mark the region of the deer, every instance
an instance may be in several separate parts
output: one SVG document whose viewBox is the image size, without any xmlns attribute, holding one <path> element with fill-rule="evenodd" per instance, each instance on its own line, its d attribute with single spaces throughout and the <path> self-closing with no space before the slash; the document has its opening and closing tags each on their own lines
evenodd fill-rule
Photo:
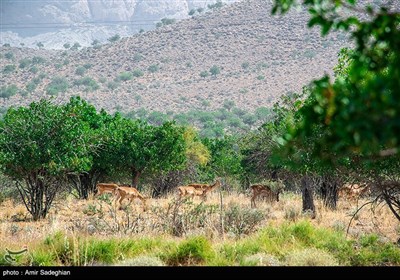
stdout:
<svg viewBox="0 0 400 280">
<path fill-rule="evenodd" d="M 207 184 L 204 184 L 192 183 L 182 187 L 187 189 L 181 191 L 180 189 L 180 197 L 184 196 L 189 194 L 193 196 L 201 196 L 204 201 L 207 199 L 207 194 L 217 188 L 221 186 L 221 184 L 220 179 L 217 179 L 215 183 L 211 185 Z"/>
<path fill-rule="evenodd" d="M 135 198 L 136 198 L 141 200 L 143 207 L 143 209 L 144 213 L 147 209 L 147 198 L 142 195 L 137 189 L 128 185 L 120 185 L 116 190 L 116 192 L 117 200 L 121 208 L 122 202 L 126 197 L 128 199 L 130 204 Z"/>
<path fill-rule="evenodd" d="M 275 200 L 275 201 L 279 202 L 279 195 L 281 190 L 280 188 L 274 191 L 273 191 L 269 186 L 260 184 L 254 184 L 256 185 L 251 185 L 250 187 L 252 191 L 251 203 L 251 207 L 254 208 L 256 207 L 256 198 L 261 197 L 267 198 L 267 200 L 271 202 Z"/>
<path fill-rule="evenodd" d="M 113 193 L 111 194 L 116 195 L 116 191 L 119 186 L 119 185 L 112 183 L 98 183 L 96 186 L 98 191 L 95 196 L 97 197 L 98 196 L 104 193 Z"/>
<path fill-rule="evenodd" d="M 343 198 L 347 198 L 349 200 L 358 200 L 361 196 L 366 194 L 370 191 L 369 187 L 365 184 L 344 184 L 339 190 L 338 196 Z"/>
</svg>

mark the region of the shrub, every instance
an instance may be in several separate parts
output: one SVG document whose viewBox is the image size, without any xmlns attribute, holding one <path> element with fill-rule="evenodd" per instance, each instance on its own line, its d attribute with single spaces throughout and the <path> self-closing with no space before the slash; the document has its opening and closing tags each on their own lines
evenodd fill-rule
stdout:
<svg viewBox="0 0 400 280">
<path fill-rule="evenodd" d="M 150 73 L 154 73 L 158 71 L 159 70 L 159 66 L 155 64 L 152 65 L 151 64 L 148 68 L 148 70 Z"/>
<path fill-rule="evenodd" d="M 14 72 L 16 70 L 16 66 L 12 64 L 8 64 L 10 65 L 6 65 L 3 69 L 3 73 L 5 74 L 8 74 Z"/>
<path fill-rule="evenodd" d="M 109 38 L 108 39 L 109 42 L 115 42 L 119 40 L 121 38 L 119 34 L 115 34 L 115 35 Z"/>
<path fill-rule="evenodd" d="M 78 66 L 75 71 L 75 74 L 82 76 L 86 73 L 87 69 L 86 68 L 82 66 Z"/>
<path fill-rule="evenodd" d="M 18 93 L 18 87 L 15 85 L 13 84 L 9 86 L 2 86 L 0 89 L 0 97 L 4 98 L 8 98 Z"/>
<path fill-rule="evenodd" d="M 15 59 L 14 58 L 14 54 L 11 52 L 6 52 L 8 53 L 4 53 L 6 54 L 4 55 L 6 59 L 11 60 Z"/>
<path fill-rule="evenodd" d="M 139 69 L 135 69 L 132 73 L 133 76 L 136 77 L 140 77 L 144 75 L 143 71 Z"/>
<path fill-rule="evenodd" d="M 34 56 L 32 59 L 32 64 L 42 64 L 46 62 L 46 60 L 42 57 L 38 56 Z"/>
<path fill-rule="evenodd" d="M 186 240 L 179 244 L 176 248 L 172 250 L 172 252 L 162 257 L 167 264 L 172 266 L 183 265 L 189 265 L 198 264 L 204 262 L 208 259 L 212 257 L 214 253 L 211 246 L 210 242 L 206 238 L 202 236 L 198 236 Z"/>
<path fill-rule="evenodd" d="M 239 205 L 233 204 L 234 205 L 229 205 L 229 207 L 224 214 L 224 226 L 226 231 L 231 232 L 237 235 L 248 234 L 254 231 L 257 225 L 265 218 L 265 213 L 258 209 L 243 208 Z"/>
<path fill-rule="evenodd" d="M 133 74 L 130 72 L 121 72 L 118 77 L 119 80 L 123 81 L 127 81 L 132 79 L 133 78 Z"/>
<path fill-rule="evenodd" d="M 204 78 L 209 76 L 209 72 L 207 71 L 202 71 L 200 74 L 201 77 Z"/>
<path fill-rule="evenodd" d="M 339 266 L 338 262 L 333 255 L 325 251 L 319 249 L 313 248 L 308 248 L 306 249 L 292 252 L 288 254 L 285 258 L 285 265 L 290 266 Z"/>
<path fill-rule="evenodd" d="M 21 59 L 19 62 L 19 68 L 26 68 L 31 62 L 31 60 L 27 58 L 23 58 L 25 59 Z"/>
<path fill-rule="evenodd" d="M 68 82 L 65 78 L 61 77 L 54 77 L 47 87 L 46 90 L 47 94 L 52 95 L 56 95 L 61 92 L 66 92 L 69 86 Z"/>
<path fill-rule="evenodd" d="M 218 66 L 214 65 L 210 68 L 210 72 L 212 76 L 215 76 L 219 74 L 220 72 L 220 68 Z"/>
</svg>

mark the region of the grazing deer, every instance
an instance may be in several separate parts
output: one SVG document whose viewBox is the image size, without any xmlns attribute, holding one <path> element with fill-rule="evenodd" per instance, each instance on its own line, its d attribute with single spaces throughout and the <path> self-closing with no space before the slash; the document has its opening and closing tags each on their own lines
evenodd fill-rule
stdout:
<svg viewBox="0 0 400 280">
<path fill-rule="evenodd" d="M 275 201 L 279 202 L 279 195 L 281 190 L 280 188 L 274 191 L 268 186 L 266 185 L 257 184 L 255 185 L 251 185 L 250 187 L 252 191 L 251 204 L 252 208 L 256 207 L 256 202 L 255 202 L 258 197 L 263 197 L 267 199 L 267 201 L 271 202 L 275 200 Z"/>
<path fill-rule="evenodd" d="M 338 196 L 341 198 L 345 198 L 349 200 L 357 200 L 362 196 L 370 192 L 370 188 L 365 184 L 345 184 L 339 189 Z"/>
<path fill-rule="evenodd" d="M 203 195 L 203 191 L 201 190 L 199 190 L 192 186 L 180 186 L 177 188 L 179 192 L 179 199 L 180 199 L 187 196 L 187 197 L 191 197 L 193 199 L 194 196 L 201 196 Z"/>
<path fill-rule="evenodd" d="M 117 184 L 111 183 L 99 183 L 95 186 L 97 186 L 97 190 L 98 190 L 95 196 L 97 197 L 98 196 L 104 193 L 113 193 L 111 194 L 116 195 L 116 191 L 119 186 Z"/>
<path fill-rule="evenodd" d="M 147 209 L 147 198 L 145 197 L 141 194 L 139 192 L 136 188 L 127 186 L 128 185 L 121 185 L 120 187 L 119 185 L 116 191 L 117 195 L 117 200 L 119 203 L 121 208 L 122 202 L 126 197 L 129 201 L 130 204 L 135 198 L 136 198 L 141 200 L 143 207 L 143 211 L 146 211 Z"/>
<path fill-rule="evenodd" d="M 180 191 L 180 195 L 182 198 L 182 193 L 184 193 L 183 196 L 187 195 L 189 195 L 185 193 L 189 192 L 192 196 L 198 195 L 196 196 L 201 196 L 204 201 L 207 199 L 207 194 L 217 188 L 221 186 L 221 184 L 220 179 L 217 179 L 215 183 L 211 185 L 207 184 L 199 184 L 195 183 L 189 184 L 183 188 L 188 187 L 191 187 L 189 188 L 188 188 L 184 191 Z M 194 190 L 190 189 L 193 188 Z"/>
</svg>

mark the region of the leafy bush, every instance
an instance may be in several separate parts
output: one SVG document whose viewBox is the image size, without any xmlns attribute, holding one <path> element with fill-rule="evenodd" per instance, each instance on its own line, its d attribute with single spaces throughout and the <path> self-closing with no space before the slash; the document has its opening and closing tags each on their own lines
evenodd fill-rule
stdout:
<svg viewBox="0 0 400 280">
<path fill-rule="evenodd" d="M 78 66 L 75 71 L 75 74 L 82 76 L 86 73 L 87 69 L 86 68 L 82 66 Z"/>
<path fill-rule="evenodd" d="M 4 65 L 3 72 L 4 74 L 8 74 L 14 72 L 16 70 L 16 66 L 14 64 L 10 64 L 5 66 Z"/>
<path fill-rule="evenodd" d="M 0 97 L 4 98 L 8 98 L 18 93 L 18 87 L 15 85 L 13 84 L 9 86 L 2 86 L 0 89 Z"/>
<path fill-rule="evenodd" d="M 256 227 L 260 222 L 264 220 L 265 216 L 264 212 L 258 209 L 243 208 L 239 205 L 234 204 L 229 206 L 229 208 L 225 211 L 224 216 L 224 227 L 227 232 L 231 232 L 237 235 L 248 234 L 254 231 Z"/>
<path fill-rule="evenodd" d="M 54 77 L 48 85 L 46 89 L 47 94 L 52 95 L 57 95 L 57 94 L 66 92 L 69 86 L 68 82 L 65 78 L 61 77 Z"/>
<path fill-rule="evenodd" d="M 119 80 L 123 81 L 127 81 L 132 79 L 133 78 L 133 74 L 130 72 L 121 72 L 118 77 Z"/>
</svg>

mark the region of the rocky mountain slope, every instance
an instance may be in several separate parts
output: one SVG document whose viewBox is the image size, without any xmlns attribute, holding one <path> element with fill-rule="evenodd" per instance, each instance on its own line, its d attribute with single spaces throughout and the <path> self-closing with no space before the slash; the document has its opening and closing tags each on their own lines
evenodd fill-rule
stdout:
<svg viewBox="0 0 400 280">
<path fill-rule="evenodd" d="M 163 18 L 183 19 L 188 17 L 191 9 L 207 9 L 208 5 L 214 5 L 217 0 L 158 0 L 154 1 L 144 0 L 127 0 L 121 1 L 99 0 L 47 0 L 43 1 L 13 0 L 2 0 L 0 5 L 1 27 L 0 45 L 7 43 L 13 46 L 37 47 L 40 42 L 44 48 L 53 49 L 63 49 L 63 44 L 76 42 L 83 46 L 90 46 L 94 39 L 105 43 L 109 37 L 117 34 L 123 37 L 129 36 L 142 30 L 154 29 L 155 25 Z M 238 0 L 223 0 L 222 3 L 230 3 Z"/>
<path fill-rule="evenodd" d="M 320 77 L 325 73 L 332 74 L 332 68 L 337 62 L 337 52 L 347 44 L 343 34 L 336 34 L 321 39 L 319 28 L 308 29 L 306 25 L 307 21 L 307 13 L 294 11 L 284 17 L 270 16 L 271 2 L 263 0 L 244 0 L 174 23 L 168 22 L 156 29 L 100 46 L 75 50 L 54 51 L 23 48 L 2 47 L 0 51 L 0 79 L 1 91 L 0 106 L 6 108 L 12 105 L 22 105 L 45 96 L 52 96 L 60 102 L 68 100 L 71 95 L 80 95 L 98 107 L 112 112 L 117 110 L 126 112 L 142 108 L 153 111 L 172 112 L 180 112 L 195 108 L 202 110 L 212 110 L 220 107 L 225 101 L 233 102 L 243 110 L 252 111 L 261 106 L 269 107 L 282 95 L 299 90 L 311 80 Z"/>
</svg>

